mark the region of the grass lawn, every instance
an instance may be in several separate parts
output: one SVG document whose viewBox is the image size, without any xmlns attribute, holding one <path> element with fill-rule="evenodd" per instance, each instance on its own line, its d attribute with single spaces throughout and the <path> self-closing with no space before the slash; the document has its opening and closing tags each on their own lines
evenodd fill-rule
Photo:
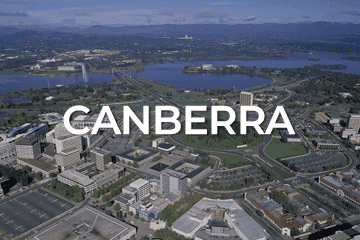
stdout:
<svg viewBox="0 0 360 240">
<path fill-rule="evenodd" d="M 277 173 L 282 179 L 287 179 L 285 178 L 293 177 L 293 175 L 292 174 L 285 171 L 278 167 L 273 165 L 274 166 L 270 167 L 273 171 Z"/>
<path fill-rule="evenodd" d="M 230 168 L 239 167 L 241 166 L 250 165 L 252 162 L 247 159 L 243 158 L 243 157 L 230 154 L 219 153 L 215 152 L 211 152 L 211 155 L 219 157 L 221 159 L 221 163 L 226 167 Z"/>
<path fill-rule="evenodd" d="M 308 152 L 303 143 L 287 143 L 281 142 L 280 138 L 279 140 L 274 138 L 270 143 L 271 144 L 267 145 L 265 149 L 265 153 L 270 157 L 275 159 L 276 158 L 281 159 L 289 157 L 297 156 L 306 154 Z"/>
</svg>

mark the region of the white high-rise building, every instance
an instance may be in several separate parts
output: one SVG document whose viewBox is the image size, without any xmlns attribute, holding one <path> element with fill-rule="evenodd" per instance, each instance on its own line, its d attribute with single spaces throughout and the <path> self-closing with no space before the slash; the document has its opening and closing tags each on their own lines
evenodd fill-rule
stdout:
<svg viewBox="0 0 360 240">
<path fill-rule="evenodd" d="M 168 193 L 173 193 L 178 196 L 183 197 L 186 195 L 187 189 L 187 174 L 173 170 L 169 169 L 164 169 L 166 170 L 161 171 L 160 176 L 161 194 L 166 195 L 170 194 Z"/>
<path fill-rule="evenodd" d="M 253 104 L 253 93 L 244 91 L 241 91 L 240 96 L 240 105 L 247 106 L 252 106 Z"/>
</svg>

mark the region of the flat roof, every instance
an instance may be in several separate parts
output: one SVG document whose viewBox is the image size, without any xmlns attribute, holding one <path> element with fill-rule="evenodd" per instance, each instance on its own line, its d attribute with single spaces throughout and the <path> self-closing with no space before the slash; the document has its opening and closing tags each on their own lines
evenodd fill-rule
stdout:
<svg viewBox="0 0 360 240">
<path fill-rule="evenodd" d="M 184 159 L 170 166 L 169 169 L 170 169 L 174 170 L 187 163 L 192 164 L 197 166 L 199 167 L 195 169 L 191 172 L 187 174 L 188 179 L 189 178 L 192 178 L 199 174 L 199 173 L 203 171 L 207 168 L 209 167 L 209 166 L 195 161 L 190 159 Z"/>
<path fill-rule="evenodd" d="M 77 137 L 79 137 L 77 135 L 69 134 L 67 135 L 61 136 L 56 139 L 61 140 L 63 140 L 72 138 Z"/>
<path fill-rule="evenodd" d="M 105 171 L 92 177 L 92 179 L 96 181 L 100 181 L 104 179 L 109 177 L 111 175 L 118 174 L 118 172 L 113 169 L 109 169 Z"/>
<path fill-rule="evenodd" d="M 135 181 L 129 184 L 129 186 L 133 188 L 138 189 L 143 186 L 147 184 L 148 183 L 150 182 L 144 179 L 140 178 Z"/>
<path fill-rule="evenodd" d="M 124 240 L 130 237 L 128 234 L 136 233 L 136 228 L 128 224 L 101 212 L 89 206 L 85 206 L 72 214 L 69 214 L 62 219 L 62 221 L 56 221 L 56 223 L 52 224 L 48 227 L 42 229 L 37 233 L 31 236 L 30 239 L 35 240 L 68 239 L 77 239 L 79 235 L 86 236 L 86 239 L 92 240 L 103 239 L 115 239 Z"/>
<path fill-rule="evenodd" d="M 118 155 L 121 157 L 129 159 L 133 161 L 138 162 L 143 160 L 151 156 L 156 154 L 158 152 L 150 149 L 139 147 L 137 147 L 124 152 Z M 138 157 L 133 157 L 135 156 L 129 155 L 133 152 L 138 150 L 141 150 L 147 152 L 147 153 Z"/>
<path fill-rule="evenodd" d="M 111 154 L 111 152 L 107 150 L 99 148 L 94 148 L 96 149 L 91 149 L 90 152 L 94 152 L 94 153 L 103 155 L 110 154 Z"/>
<path fill-rule="evenodd" d="M 89 178 L 89 177 L 78 172 L 73 169 L 71 169 L 63 172 L 58 175 L 59 176 L 63 177 L 67 179 L 75 182 L 79 184 L 80 185 L 85 187 L 95 183 L 95 181 L 94 180 Z"/>
<path fill-rule="evenodd" d="M 174 147 L 175 147 L 175 146 L 171 144 L 161 143 L 158 145 L 158 148 L 160 148 L 168 150 Z"/>
<path fill-rule="evenodd" d="M 65 149 L 60 152 L 60 154 L 68 155 L 69 154 L 79 151 L 80 153 L 80 149 L 79 149 L 75 147 L 71 147 L 66 149 Z"/>
<path fill-rule="evenodd" d="M 236 227 L 245 235 L 247 239 L 252 240 L 264 238 L 266 237 L 265 230 L 265 229 L 260 226 L 251 216 L 246 213 L 244 209 L 237 209 L 239 210 L 235 210 L 228 212 L 228 215 L 231 216 Z"/>
<path fill-rule="evenodd" d="M 21 139 L 16 141 L 15 144 L 18 145 L 26 145 L 31 146 L 37 143 L 38 142 L 37 139 L 29 138 L 23 137 L 25 138 L 21 138 Z"/>
<path fill-rule="evenodd" d="M 161 174 L 167 174 L 173 177 L 182 179 L 188 176 L 187 175 L 187 174 L 174 170 L 170 169 L 166 169 L 162 171 L 161 170 Z"/>
<path fill-rule="evenodd" d="M 335 141 L 336 140 L 321 139 L 314 139 L 315 142 L 319 144 L 329 144 L 338 145 L 340 144 Z"/>
<path fill-rule="evenodd" d="M 90 117 L 86 115 L 79 115 L 72 120 L 74 121 L 83 121 L 87 119 L 88 118 Z"/>
</svg>

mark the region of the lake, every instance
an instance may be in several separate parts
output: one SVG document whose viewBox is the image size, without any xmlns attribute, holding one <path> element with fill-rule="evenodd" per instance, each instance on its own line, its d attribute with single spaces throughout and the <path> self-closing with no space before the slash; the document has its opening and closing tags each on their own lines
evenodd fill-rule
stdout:
<svg viewBox="0 0 360 240">
<path fill-rule="evenodd" d="M 144 71 L 138 72 L 128 72 L 132 76 L 145 77 L 149 80 L 167 83 L 173 85 L 177 88 L 182 88 L 192 90 L 196 88 L 232 88 L 243 89 L 273 82 L 272 80 L 263 78 L 255 77 L 251 78 L 244 75 L 225 75 L 203 74 L 193 74 L 183 73 L 181 70 L 182 67 L 188 65 L 199 65 L 209 63 L 215 66 L 234 65 L 262 68 L 298 68 L 313 64 L 342 64 L 348 67 L 344 70 L 335 70 L 333 71 L 356 74 L 360 74 L 360 62 L 341 59 L 342 55 L 336 54 L 298 54 L 294 55 L 289 55 L 287 59 L 248 60 L 229 60 L 225 61 L 213 60 L 179 61 L 173 63 L 167 62 L 162 64 L 154 65 L 145 67 Z M 75 76 L 66 76 L 48 77 L 30 76 L 26 77 L 22 76 L 0 76 L 0 94 L 8 92 L 20 91 L 31 88 L 39 88 L 58 85 L 85 84 L 82 80 L 82 74 Z M 89 84 L 96 84 L 106 82 L 110 82 L 115 76 L 111 74 L 88 74 Z M 309 58 L 321 58 L 321 61 L 310 61 Z"/>
<path fill-rule="evenodd" d="M 83 80 L 82 75 L 78 75 L 74 76 L 58 76 L 54 77 L 42 76 L 0 76 L 0 94 L 11 92 L 20 91 L 31 88 L 44 88 L 42 87 L 61 85 L 67 86 L 72 84 L 76 84 L 87 85 Z M 110 82 L 115 76 L 112 74 L 87 74 L 88 78 L 88 84 L 97 84 L 105 82 Z"/>
<path fill-rule="evenodd" d="M 143 72 L 129 72 L 130 76 L 144 77 L 148 80 L 167 83 L 172 85 L 176 88 L 182 88 L 192 90 L 196 88 L 213 88 L 215 87 L 244 89 L 272 82 L 272 80 L 263 78 L 255 77 L 251 78 L 244 75 L 226 75 L 204 74 L 191 74 L 182 72 L 181 68 L 187 65 L 195 65 L 199 66 L 203 64 L 212 64 L 213 66 L 236 65 L 250 67 L 256 66 L 258 68 L 298 68 L 306 66 L 304 65 L 321 64 L 328 65 L 339 64 L 346 65 L 348 69 L 342 70 L 333 70 L 339 72 L 356 74 L 360 74 L 360 62 L 341 59 L 342 55 L 334 54 L 298 54 L 294 55 L 289 55 L 287 59 L 248 60 L 228 60 L 224 61 L 216 60 L 179 61 L 172 63 L 169 62 L 157 65 L 146 66 Z M 310 61 L 309 58 L 321 58 L 321 61 Z"/>
</svg>

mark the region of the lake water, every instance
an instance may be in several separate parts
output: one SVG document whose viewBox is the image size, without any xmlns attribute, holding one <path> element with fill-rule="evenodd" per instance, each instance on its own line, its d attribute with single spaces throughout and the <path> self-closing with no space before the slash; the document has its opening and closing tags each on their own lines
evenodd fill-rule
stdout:
<svg viewBox="0 0 360 240">
<path fill-rule="evenodd" d="M 0 94 L 11 92 L 20 91 L 31 88 L 41 88 L 49 86 L 61 85 L 68 86 L 66 85 L 76 84 L 87 85 L 83 80 L 82 75 L 77 75 L 75 76 L 58 76 L 54 77 L 42 76 L 26 76 L 28 77 L 20 76 L 0 76 Z M 114 78 L 114 74 L 87 74 L 88 78 L 88 84 L 97 84 L 105 82 L 110 82 Z"/>
<path fill-rule="evenodd" d="M 234 87 L 238 89 L 244 89 L 272 82 L 272 80 L 263 78 L 255 77 L 251 78 L 244 75 L 225 75 L 203 74 L 193 74 L 183 73 L 181 70 L 182 67 L 188 65 L 199 65 L 209 63 L 215 66 L 234 65 L 262 68 L 298 68 L 313 64 L 342 64 L 348 67 L 344 70 L 334 70 L 340 72 L 356 74 L 360 74 L 360 61 L 352 61 L 340 58 L 343 55 L 333 54 L 297 54 L 295 55 L 289 55 L 288 59 L 249 60 L 229 60 L 225 61 L 213 60 L 183 61 L 178 61 L 174 63 L 166 62 L 166 63 L 145 67 L 145 70 L 140 72 L 128 72 L 132 76 L 140 76 L 153 81 L 167 83 L 173 85 L 177 88 L 182 88 L 192 90 L 196 88 L 230 88 Z M 0 76 L 0 94 L 8 92 L 20 91 L 31 88 L 39 88 L 58 85 L 85 84 L 82 80 L 82 74 L 76 76 L 46 77 L 30 76 L 26 77 L 22 76 Z M 111 74 L 88 74 L 89 84 L 96 84 L 106 82 L 110 82 L 115 76 Z M 308 58 L 321 58 L 321 61 L 309 61 Z"/>
<path fill-rule="evenodd" d="M 149 80 L 171 84 L 177 88 L 182 88 L 192 90 L 196 88 L 213 88 L 215 87 L 230 88 L 234 87 L 238 89 L 243 89 L 253 87 L 262 84 L 271 83 L 273 80 L 256 77 L 251 78 L 244 75 L 226 75 L 204 74 L 191 74 L 182 72 L 181 68 L 187 65 L 195 65 L 200 66 L 203 64 L 212 64 L 213 66 L 236 65 L 250 67 L 256 66 L 258 68 L 298 68 L 313 64 L 322 64 L 326 65 L 339 64 L 346 65 L 348 69 L 342 70 L 336 70 L 334 71 L 346 73 L 360 74 L 360 62 L 341 59 L 342 55 L 332 54 L 298 54 L 294 55 L 289 55 L 287 59 L 250 60 L 225 60 L 227 61 L 211 60 L 183 61 L 178 61 L 174 63 L 169 62 L 157 65 L 150 66 L 146 66 L 144 71 L 138 72 L 129 72 L 130 76 L 145 77 Z M 321 61 L 310 61 L 309 58 L 321 58 Z"/>
</svg>

